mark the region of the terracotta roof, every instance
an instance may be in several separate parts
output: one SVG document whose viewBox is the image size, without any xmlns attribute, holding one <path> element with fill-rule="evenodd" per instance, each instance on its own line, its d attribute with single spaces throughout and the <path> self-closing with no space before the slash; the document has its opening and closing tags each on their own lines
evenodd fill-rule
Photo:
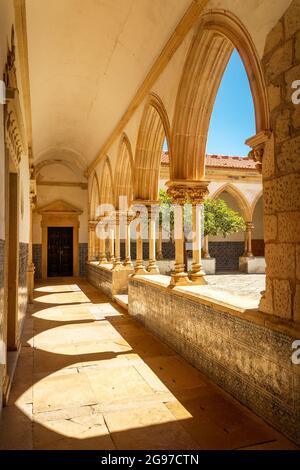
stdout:
<svg viewBox="0 0 300 470">
<path fill-rule="evenodd" d="M 206 155 L 206 166 L 211 167 L 234 168 L 246 169 L 250 169 L 254 170 L 256 169 L 254 161 L 248 157 L 235 156 L 215 155 Z M 169 164 L 169 157 L 168 152 L 162 152 L 161 161 L 162 164 L 167 165 Z"/>
</svg>

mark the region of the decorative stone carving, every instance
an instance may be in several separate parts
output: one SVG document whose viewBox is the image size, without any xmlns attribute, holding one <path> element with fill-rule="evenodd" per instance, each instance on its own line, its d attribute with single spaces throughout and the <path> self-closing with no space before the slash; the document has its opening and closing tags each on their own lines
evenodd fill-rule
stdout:
<svg viewBox="0 0 300 470">
<path fill-rule="evenodd" d="M 264 144 L 253 149 L 248 153 L 248 157 L 252 159 L 256 164 L 256 167 L 259 172 L 262 173 L 262 164 L 264 152 Z"/>
<path fill-rule="evenodd" d="M 27 146 L 25 138 L 25 133 L 21 110 L 17 81 L 15 63 L 14 29 L 12 27 L 11 40 L 11 47 L 8 49 L 6 67 L 5 65 L 4 80 L 6 88 L 11 92 L 6 95 L 5 116 L 4 118 L 5 122 L 5 141 L 8 152 L 13 161 L 16 168 L 18 168 L 22 155 L 22 154 L 27 152 Z"/>
<path fill-rule="evenodd" d="M 208 181 L 199 181 L 191 182 L 187 181 L 182 183 L 171 182 L 167 191 L 169 196 L 171 197 L 174 204 L 183 205 L 186 203 L 191 203 L 194 205 L 203 203 L 209 192 L 208 189 Z"/>
<path fill-rule="evenodd" d="M 271 136 L 271 132 L 269 131 L 262 131 L 257 134 L 251 138 L 247 139 L 245 143 L 253 149 L 248 153 L 248 157 L 252 159 L 256 164 L 256 167 L 259 172 L 262 173 L 262 167 L 265 150 L 265 146 L 268 140 L 269 140 Z"/>
</svg>

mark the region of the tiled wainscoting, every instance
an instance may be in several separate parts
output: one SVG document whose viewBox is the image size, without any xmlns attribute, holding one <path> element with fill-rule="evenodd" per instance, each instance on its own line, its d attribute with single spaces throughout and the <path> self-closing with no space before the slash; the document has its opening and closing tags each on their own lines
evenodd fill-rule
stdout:
<svg viewBox="0 0 300 470">
<path fill-rule="evenodd" d="M 21 325 L 25 317 L 27 308 L 27 278 L 28 256 L 28 244 L 20 242 L 19 245 L 19 288 L 18 299 L 19 313 L 19 330 L 21 333 Z"/>
<path fill-rule="evenodd" d="M 270 317 L 256 312 L 236 311 L 216 302 L 212 299 L 206 300 L 185 295 L 185 293 L 167 288 L 141 279 L 134 278 L 129 280 L 129 313 L 154 332 L 208 377 L 280 431 L 300 445 L 300 366 L 292 363 L 292 344 L 296 337 L 286 333 L 287 329 L 270 327 Z"/>
<path fill-rule="evenodd" d="M 243 255 L 245 247 L 244 242 L 209 242 L 209 252 L 211 257 L 216 259 L 216 271 L 239 271 L 239 257 Z"/>
<path fill-rule="evenodd" d="M 33 261 L 35 268 L 35 279 L 41 279 L 42 277 L 42 245 L 40 244 L 34 244 L 32 245 L 33 255 Z"/>
<path fill-rule="evenodd" d="M 85 277 L 86 275 L 86 264 L 88 257 L 88 244 L 86 243 L 79 243 L 79 276 L 81 277 Z"/>
</svg>

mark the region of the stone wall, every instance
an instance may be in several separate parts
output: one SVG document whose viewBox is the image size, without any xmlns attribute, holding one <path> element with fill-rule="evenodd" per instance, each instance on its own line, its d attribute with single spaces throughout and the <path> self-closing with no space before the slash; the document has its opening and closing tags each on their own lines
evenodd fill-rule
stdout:
<svg viewBox="0 0 300 470">
<path fill-rule="evenodd" d="M 127 294 L 128 290 L 128 276 L 133 273 L 133 269 L 122 269 L 118 271 L 113 271 L 103 266 L 100 266 L 96 264 L 86 263 L 86 273 L 88 281 L 94 286 L 100 290 L 112 300 L 116 294 Z"/>
<path fill-rule="evenodd" d="M 255 322 L 249 320 L 249 315 L 240 311 L 236 313 L 212 300 L 206 301 L 199 299 L 186 298 L 184 294 L 150 282 L 134 278 L 129 281 L 129 313 L 140 321 L 208 377 L 280 431 L 300 445 L 300 366 L 292 364 L 291 360 L 293 336 L 265 327 L 263 314 Z"/>
<path fill-rule="evenodd" d="M 42 245 L 40 244 L 34 244 L 32 245 L 33 255 L 33 261 L 35 268 L 35 279 L 37 280 L 42 278 Z"/>
<path fill-rule="evenodd" d="M 284 15 L 269 34 L 266 41 L 263 60 L 263 66 L 269 99 L 271 124 L 274 136 L 274 156 L 264 156 L 263 167 L 264 205 L 267 275 L 266 292 L 260 307 L 262 311 L 292 320 L 300 322 L 300 168 L 300 105 L 293 104 L 292 95 L 296 90 L 291 88 L 293 82 L 300 79 L 300 0 L 293 0 L 290 6 Z"/>
</svg>

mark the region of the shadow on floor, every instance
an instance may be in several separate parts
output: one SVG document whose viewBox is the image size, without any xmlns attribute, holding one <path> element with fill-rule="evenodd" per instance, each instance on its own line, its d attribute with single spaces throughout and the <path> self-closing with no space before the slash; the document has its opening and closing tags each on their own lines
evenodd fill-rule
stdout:
<svg viewBox="0 0 300 470">
<path fill-rule="evenodd" d="M 291 449 L 296 447 L 231 397 L 209 381 L 197 370 L 128 315 L 124 310 L 82 279 L 54 279 L 35 288 L 35 302 L 32 312 L 27 316 L 22 342 L 22 348 L 8 405 L 3 411 L 0 435 L 0 449 L 217 449 Z"/>
</svg>

